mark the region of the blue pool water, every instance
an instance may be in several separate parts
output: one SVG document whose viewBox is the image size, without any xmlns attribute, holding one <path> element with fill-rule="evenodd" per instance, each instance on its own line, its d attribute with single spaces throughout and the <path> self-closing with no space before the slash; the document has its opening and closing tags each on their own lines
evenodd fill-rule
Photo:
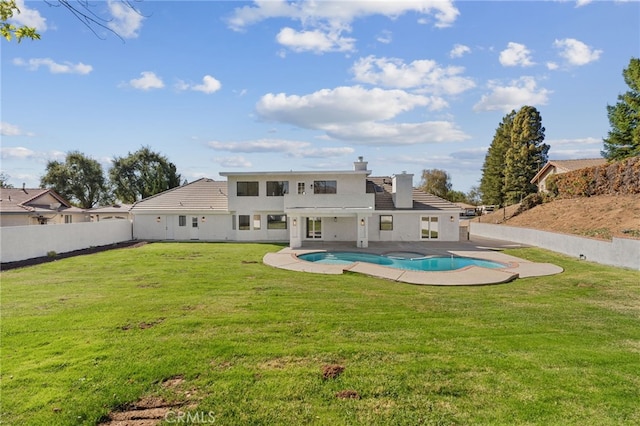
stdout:
<svg viewBox="0 0 640 426">
<path fill-rule="evenodd" d="M 505 268 L 504 264 L 485 260 L 463 257 L 429 257 L 407 258 L 364 253 L 350 252 L 317 252 L 299 255 L 297 256 L 302 260 L 326 264 L 347 265 L 356 262 L 364 262 L 371 263 L 398 269 L 418 271 L 449 271 L 471 266 L 478 266 L 488 268 Z"/>
</svg>

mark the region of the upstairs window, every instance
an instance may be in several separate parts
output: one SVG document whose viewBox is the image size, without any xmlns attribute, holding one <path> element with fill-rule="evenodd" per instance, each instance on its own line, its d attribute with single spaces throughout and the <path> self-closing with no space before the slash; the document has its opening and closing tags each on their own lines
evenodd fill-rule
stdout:
<svg viewBox="0 0 640 426">
<path fill-rule="evenodd" d="M 298 182 L 297 185 L 297 193 L 300 195 L 304 195 L 305 193 L 305 183 L 303 182 Z"/>
<path fill-rule="evenodd" d="M 267 189 L 267 196 L 283 196 L 289 193 L 289 181 L 267 181 L 266 185 Z"/>
<path fill-rule="evenodd" d="M 248 182 L 244 181 L 238 181 L 237 184 L 237 196 L 259 196 L 259 190 L 258 181 L 254 182 L 252 181 Z"/>
<path fill-rule="evenodd" d="M 333 180 L 329 180 L 327 181 L 314 181 L 313 187 L 314 191 L 314 194 L 337 194 L 337 181 Z"/>
</svg>

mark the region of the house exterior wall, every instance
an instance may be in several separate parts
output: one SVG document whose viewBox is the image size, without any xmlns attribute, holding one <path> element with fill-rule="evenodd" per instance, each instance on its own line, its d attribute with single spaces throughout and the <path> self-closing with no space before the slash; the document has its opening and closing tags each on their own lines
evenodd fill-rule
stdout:
<svg viewBox="0 0 640 426">
<path fill-rule="evenodd" d="M 4 213 L 0 215 L 0 227 L 17 226 L 27 226 L 32 224 L 29 215 L 26 213 Z"/>
<path fill-rule="evenodd" d="M 190 212 L 147 212 L 134 214 L 133 225 L 133 238 L 148 240 L 179 240 L 225 241 L 233 239 L 231 215 L 225 212 L 213 214 L 209 212 L 192 211 Z M 180 226 L 180 216 L 185 216 L 185 226 Z"/>
<path fill-rule="evenodd" d="M 436 241 L 422 238 L 421 233 L 421 219 L 423 216 L 430 217 L 438 217 L 438 236 L 437 241 L 459 241 L 459 215 L 456 213 L 433 211 L 389 211 L 387 212 L 376 212 L 369 220 L 369 240 L 382 242 L 387 241 Z M 391 215 L 393 218 L 393 230 L 380 230 L 380 215 Z"/>
<path fill-rule="evenodd" d="M 34 212 L 14 213 L 4 213 L 0 214 L 0 227 L 11 226 L 41 225 L 38 220 L 38 216 L 41 216 L 47 219 L 47 225 L 63 224 L 69 224 L 66 220 L 65 216 L 69 216 L 71 221 L 70 223 L 81 223 L 91 221 L 87 213 L 75 211 L 71 212 L 65 212 L 64 210 L 60 212 Z"/>
</svg>

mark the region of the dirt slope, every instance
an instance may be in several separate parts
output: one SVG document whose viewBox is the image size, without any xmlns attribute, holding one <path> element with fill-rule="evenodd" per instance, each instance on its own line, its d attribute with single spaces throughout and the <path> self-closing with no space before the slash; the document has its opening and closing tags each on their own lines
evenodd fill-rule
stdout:
<svg viewBox="0 0 640 426">
<path fill-rule="evenodd" d="M 507 222 L 503 221 L 506 213 L 501 209 L 493 213 L 473 220 L 488 223 L 504 223 L 511 226 L 518 226 L 603 239 L 609 239 L 613 236 L 640 239 L 640 195 L 627 195 L 625 196 L 600 196 L 572 199 L 562 199 L 543 204 L 514 217 L 510 217 L 515 211 L 518 206 L 511 206 L 506 209 Z"/>
</svg>

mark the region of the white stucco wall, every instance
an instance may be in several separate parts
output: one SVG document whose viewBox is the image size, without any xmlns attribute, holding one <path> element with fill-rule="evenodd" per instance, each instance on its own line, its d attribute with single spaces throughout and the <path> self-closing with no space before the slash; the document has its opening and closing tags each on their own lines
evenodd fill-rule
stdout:
<svg viewBox="0 0 640 426">
<path fill-rule="evenodd" d="M 578 258 L 582 255 L 586 260 L 608 265 L 640 270 L 640 240 L 613 238 L 611 242 L 532 229 L 474 222 L 470 222 L 470 233 L 472 237 L 476 236 L 497 239 L 531 245 Z"/>
<path fill-rule="evenodd" d="M 183 212 L 135 213 L 133 221 L 133 239 L 150 240 L 189 240 L 220 241 L 233 240 L 234 233 L 232 229 L 231 215 L 226 213 L 196 212 Z M 185 216 L 186 222 L 185 226 L 179 226 L 179 215 Z M 197 220 L 197 227 L 193 227 L 193 217 Z"/>
<path fill-rule="evenodd" d="M 454 213 L 431 211 L 391 211 L 387 212 L 376 212 L 369 220 L 369 241 L 429 241 L 431 240 L 421 238 L 421 217 L 425 216 L 432 217 L 438 217 L 438 230 L 439 234 L 438 238 L 431 241 L 459 241 L 459 217 L 458 213 Z M 393 215 L 393 231 L 380 231 L 380 215 Z"/>
<path fill-rule="evenodd" d="M 50 252 L 64 253 L 96 246 L 107 245 L 132 239 L 131 228 L 131 221 L 120 221 L 89 222 L 53 225 L 31 226 L 16 226 L 0 228 L 0 241 L 1 247 L 0 256 L 1 262 L 11 262 L 45 256 Z"/>
</svg>

